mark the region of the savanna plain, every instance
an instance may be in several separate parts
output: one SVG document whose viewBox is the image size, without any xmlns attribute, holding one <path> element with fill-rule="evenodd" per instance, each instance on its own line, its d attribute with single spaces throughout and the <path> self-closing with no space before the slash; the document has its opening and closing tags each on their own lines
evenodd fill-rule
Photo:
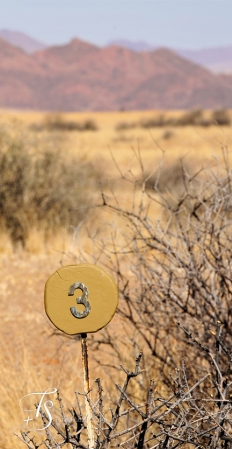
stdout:
<svg viewBox="0 0 232 449">
<path fill-rule="evenodd" d="M 83 392 L 80 339 L 63 335 L 55 330 L 44 312 L 44 285 L 49 276 L 61 266 L 78 263 L 96 263 L 108 270 L 118 283 L 119 272 L 130 279 L 132 288 L 136 289 L 136 281 L 133 277 L 133 254 L 126 251 L 132 230 L 126 219 L 118 211 L 122 209 L 127 213 L 141 214 L 146 208 L 147 218 L 168 224 L 168 218 L 163 211 L 163 202 L 156 196 L 155 187 L 165 202 L 172 205 L 181 196 L 185 177 L 204 179 L 205 170 L 209 170 L 213 177 L 231 163 L 232 133 L 232 111 L 149 111 L 97 113 L 52 113 L 6 110 L 0 110 L 0 260 L 1 280 L 0 284 L 1 310 L 1 372 L 0 395 L 1 449 L 26 447 L 13 433 L 20 434 L 20 428 L 25 427 L 26 414 L 20 409 L 19 402 L 22 397 L 31 392 L 43 392 L 50 388 L 59 388 L 67 409 L 75 406 L 75 391 Z M 132 392 L 134 398 L 139 397 L 141 388 L 152 378 L 156 380 L 158 391 L 162 393 L 171 387 L 160 376 L 160 365 L 149 361 L 152 356 L 146 336 L 147 328 L 142 332 L 142 323 L 135 329 L 122 313 L 129 314 L 122 304 L 120 314 L 116 314 L 106 329 L 89 336 L 90 380 L 94 388 L 94 380 L 100 376 L 105 397 L 113 401 L 117 391 L 114 387 L 114 377 L 118 383 L 126 373 L 120 371 L 120 363 L 129 370 L 133 369 L 135 357 L 141 351 L 147 352 L 148 361 L 142 360 L 143 377 L 135 386 Z M 138 253 L 143 244 L 144 240 L 136 242 Z M 173 336 L 172 353 L 176 352 L 176 341 Z M 219 112 L 226 120 L 221 123 L 217 120 Z M 177 355 L 177 366 L 181 361 L 181 351 Z M 160 331 L 165 341 L 165 332 L 161 327 Z"/>
</svg>

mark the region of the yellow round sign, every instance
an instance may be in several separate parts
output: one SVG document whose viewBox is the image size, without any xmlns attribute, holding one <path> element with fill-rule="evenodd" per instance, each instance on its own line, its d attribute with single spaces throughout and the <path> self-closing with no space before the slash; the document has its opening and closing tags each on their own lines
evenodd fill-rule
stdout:
<svg viewBox="0 0 232 449">
<path fill-rule="evenodd" d="M 96 332 L 105 326 L 112 318 L 116 310 L 118 303 L 118 294 L 117 287 L 111 276 L 103 269 L 95 265 L 87 264 L 81 264 L 62 267 L 50 276 L 45 285 L 45 310 L 52 323 L 59 329 L 67 334 L 72 335 L 83 333 Z"/>
</svg>

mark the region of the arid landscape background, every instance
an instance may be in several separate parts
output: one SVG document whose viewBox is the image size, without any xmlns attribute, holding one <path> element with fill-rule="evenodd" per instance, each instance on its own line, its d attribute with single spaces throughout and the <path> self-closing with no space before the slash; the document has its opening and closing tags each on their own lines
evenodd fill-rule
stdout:
<svg viewBox="0 0 232 449">
<path fill-rule="evenodd" d="M 230 449 L 232 445 L 232 173 L 231 167 L 232 115 L 232 4 L 230 0 L 200 1 L 166 0 L 122 2 L 118 0 L 60 0 L 43 2 L 27 0 L 0 1 L 0 281 L 1 317 L 0 449 Z M 110 273 L 118 288 L 119 302 L 116 314 L 106 327 L 88 335 L 90 390 L 86 394 L 83 383 L 82 352 L 84 335 L 69 336 L 54 327 L 46 315 L 44 307 L 44 289 L 47 279 L 60 267 L 80 263 L 95 264 Z M 86 290 L 80 285 L 68 304 L 76 299 L 78 312 L 85 310 L 77 299 Z M 93 291 L 86 279 L 75 279 L 87 285 L 90 305 Z M 92 416 L 93 432 L 90 432 L 86 400 Z M 67 318 L 78 324 L 64 304 Z M 105 312 L 99 302 L 98 316 Z M 56 306 L 57 293 L 52 296 Z"/>
<path fill-rule="evenodd" d="M 156 173 L 162 162 L 163 166 L 159 189 L 175 197 L 181 185 L 181 177 L 176 176 L 180 159 L 184 162 L 190 174 L 199 170 L 212 167 L 212 171 L 223 163 L 223 151 L 228 150 L 229 161 L 232 136 L 231 111 L 157 111 L 78 113 L 48 113 L 2 109 L 0 113 L 1 163 L 7 167 L 7 176 L 1 180 L 1 196 L 5 194 L 18 176 L 22 192 L 10 190 L 10 196 L 15 195 L 13 204 L 6 195 L 4 201 L 9 201 L 10 214 L 3 216 L 1 226 L 0 262 L 1 266 L 1 323 L 2 347 L 0 416 L 2 431 L 0 448 L 23 447 L 12 433 L 12 427 L 17 433 L 25 418 L 19 408 L 19 399 L 29 392 L 42 391 L 54 387 L 62 389 L 67 407 L 73 406 L 73 391 L 82 391 L 82 377 L 80 341 L 52 335 L 53 329 L 44 312 L 43 293 L 46 280 L 59 266 L 86 261 L 98 263 L 99 242 L 107 242 L 113 232 L 119 230 L 122 236 L 121 244 L 127 229 L 124 222 L 114 213 L 106 212 L 97 206 L 102 204 L 102 190 L 107 198 L 113 195 L 120 206 L 130 210 L 132 201 L 139 199 L 133 192 L 135 179 L 141 187 L 141 181 Z M 112 386 L 103 366 L 98 364 L 99 354 L 103 365 L 106 360 L 108 365 L 118 365 L 114 353 L 100 345 L 100 353 L 90 349 L 90 371 L 92 384 L 97 375 L 101 375 L 105 395 L 109 398 Z M 72 195 L 72 184 L 76 188 L 76 204 L 74 199 L 66 216 L 56 225 L 56 217 L 61 216 L 59 204 L 64 194 Z M 52 192 L 52 204 L 41 204 L 46 180 L 48 189 L 55 188 L 48 183 L 56 182 L 58 197 Z M 125 331 L 122 318 L 116 315 L 107 329 L 115 335 Z M 64 172 L 74 167 L 77 171 L 78 183 L 63 181 L 62 166 Z M 31 191 L 32 185 L 25 182 L 36 172 L 36 195 Z M 131 368 L 132 362 L 122 350 L 120 362 Z M 161 208 L 158 203 L 150 209 L 151 217 L 159 216 Z M 104 331 L 90 337 L 92 343 L 101 339 Z M 51 154 L 62 163 L 53 168 Z M 159 376 L 154 366 L 148 376 Z M 34 165 L 30 166 L 24 154 L 29 154 Z M 125 258 L 124 265 L 125 273 L 131 269 Z M 57 170 L 58 178 L 50 177 L 50 172 Z M 224 123 L 220 125 L 214 119 L 220 116 Z M 159 392 L 165 387 L 157 379 Z M 136 347 L 146 351 L 137 339 Z M 50 215 L 49 227 L 46 223 L 46 213 Z"/>
<path fill-rule="evenodd" d="M 30 54 L 0 38 L 0 103 L 1 107 L 41 110 L 68 111 L 83 111 L 171 109 L 212 108 L 231 107 L 232 97 L 232 78 L 230 73 L 222 73 L 216 74 L 204 67 L 166 48 L 159 48 L 148 52 L 137 52 L 115 45 L 102 48 L 75 38 L 69 44 L 50 47 Z"/>
</svg>

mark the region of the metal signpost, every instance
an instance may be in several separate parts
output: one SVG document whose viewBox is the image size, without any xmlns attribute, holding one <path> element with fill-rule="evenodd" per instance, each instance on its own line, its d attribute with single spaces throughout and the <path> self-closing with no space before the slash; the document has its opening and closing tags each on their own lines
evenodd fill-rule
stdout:
<svg viewBox="0 0 232 449">
<path fill-rule="evenodd" d="M 114 316 L 118 303 L 118 292 L 117 287 L 112 278 L 106 271 L 96 265 L 88 264 L 81 264 L 62 267 L 50 276 L 45 285 L 45 310 L 52 323 L 60 330 L 67 334 L 72 335 L 81 334 L 81 340 L 83 368 L 87 426 L 89 449 L 94 449 L 94 435 L 92 425 L 92 414 L 88 396 L 90 390 L 89 379 L 88 354 L 87 345 L 87 333 L 92 332 L 96 332 L 106 326 Z M 83 294 L 74 299 L 75 294 L 79 291 Z"/>
</svg>

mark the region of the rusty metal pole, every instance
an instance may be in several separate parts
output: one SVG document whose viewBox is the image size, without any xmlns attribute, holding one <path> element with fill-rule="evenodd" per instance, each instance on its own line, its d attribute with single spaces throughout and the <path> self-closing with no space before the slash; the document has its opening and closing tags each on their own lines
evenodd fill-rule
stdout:
<svg viewBox="0 0 232 449">
<path fill-rule="evenodd" d="M 89 449 L 94 449 L 94 434 L 92 424 L 92 412 L 91 408 L 90 403 L 88 400 L 87 395 L 89 396 L 90 389 L 89 376 L 88 355 L 87 338 L 87 334 L 82 332 L 81 336 L 82 356 L 83 371 L 84 377 L 84 387 L 85 397 L 86 415 L 87 427 L 88 439 L 88 443 Z"/>
</svg>

